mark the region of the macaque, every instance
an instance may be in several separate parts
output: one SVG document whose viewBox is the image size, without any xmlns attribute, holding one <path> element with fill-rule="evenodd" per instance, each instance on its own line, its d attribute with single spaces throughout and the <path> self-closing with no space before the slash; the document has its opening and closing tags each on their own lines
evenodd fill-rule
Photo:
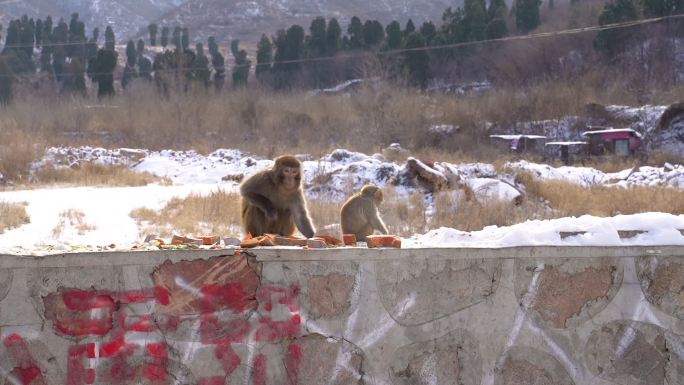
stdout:
<svg viewBox="0 0 684 385">
<path fill-rule="evenodd" d="M 388 230 L 379 215 L 378 208 L 379 204 L 383 201 L 383 195 L 381 189 L 374 185 L 368 184 L 363 187 L 360 192 L 356 193 L 346 201 L 341 210 L 341 225 L 343 234 L 355 234 L 357 241 L 366 241 L 366 237 L 372 234 L 375 230 L 379 231 L 383 234 L 388 234 Z"/>
<path fill-rule="evenodd" d="M 242 198 L 242 222 L 245 232 L 255 237 L 266 234 L 278 234 L 284 236 L 294 235 L 295 227 L 307 238 L 313 237 L 315 231 L 307 209 L 301 185 L 301 163 L 295 157 L 285 155 L 277 158 L 273 167 L 261 171 L 244 180 L 240 187 Z"/>
</svg>

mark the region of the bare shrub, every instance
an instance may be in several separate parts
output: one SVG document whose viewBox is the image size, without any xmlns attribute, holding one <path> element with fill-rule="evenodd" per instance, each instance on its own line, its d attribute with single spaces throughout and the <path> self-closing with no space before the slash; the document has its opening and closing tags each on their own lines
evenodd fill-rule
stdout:
<svg viewBox="0 0 684 385">
<path fill-rule="evenodd" d="M 82 235 L 89 231 L 96 230 L 95 226 L 88 224 L 85 219 L 85 213 L 75 209 L 70 209 L 61 212 L 59 216 L 59 223 L 53 228 L 52 232 L 53 238 L 59 238 L 65 229 L 73 229 L 80 235 Z"/>
<path fill-rule="evenodd" d="M 9 229 L 15 228 L 30 222 L 30 218 L 26 210 L 26 203 L 0 202 L 0 234 Z"/>
</svg>

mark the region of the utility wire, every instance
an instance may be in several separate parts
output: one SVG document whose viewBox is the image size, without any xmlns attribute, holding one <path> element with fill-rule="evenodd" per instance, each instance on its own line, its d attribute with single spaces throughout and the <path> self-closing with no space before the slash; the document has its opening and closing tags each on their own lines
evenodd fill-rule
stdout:
<svg viewBox="0 0 684 385">
<path fill-rule="evenodd" d="M 331 56 L 299 59 L 276 61 L 254 64 L 255 68 L 261 66 L 271 66 L 277 64 L 288 64 L 316 62 L 345 59 L 352 59 L 366 56 L 369 54 L 381 56 L 391 56 L 407 52 L 430 51 L 501 42 L 532 40 L 533 39 L 553 37 L 614 29 L 625 28 L 660 22 L 667 20 L 684 18 L 684 14 L 674 15 L 609 24 L 584 27 L 579 28 L 545 32 L 524 35 L 464 42 L 413 48 L 406 48 L 383 51 L 368 52 L 366 51 L 346 53 Z M 198 70 L 208 69 L 204 67 L 184 67 L 179 69 L 173 68 L 151 70 L 151 72 L 172 73 L 180 73 Z M 12 45 L 5 48 L 33 48 L 33 46 L 27 45 Z M 49 47 L 60 46 L 74 46 L 74 43 L 60 43 L 52 45 L 48 45 Z M 109 75 L 112 73 L 84 73 L 90 76 Z M 230 67 L 225 67 L 231 69 L 249 66 L 246 64 L 237 64 Z M 16 75 L 0 74 L 0 77 L 11 77 Z M 71 75 L 62 73 L 62 77 Z M 23 74 L 19 76 L 27 76 Z"/>
</svg>

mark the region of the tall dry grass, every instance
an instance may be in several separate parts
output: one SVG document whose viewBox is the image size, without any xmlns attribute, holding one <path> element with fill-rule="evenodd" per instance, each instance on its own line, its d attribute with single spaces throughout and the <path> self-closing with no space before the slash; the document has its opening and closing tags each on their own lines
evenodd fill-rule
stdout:
<svg viewBox="0 0 684 385">
<path fill-rule="evenodd" d="M 378 152 L 393 142 L 399 142 L 403 147 L 439 159 L 491 161 L 500 156 L 499 151 L 491 147 L 484 122 L 510 122 L 551 118 L 580 113 L 587 102 L 637 104 L 636 99 L 628 97 L 635 92 L 619 82 L 605 83 L 606 74 L 597 69 L 571 80 L 554 79 L 523 86 L 507 86 L 503 84 L 480 96 L 458 97 L 440 94 L 427 94 L 381 81 L 369 84 L 353 95 L 311 95 L 305 92 L 275 92 L 258 88 L 227 91 L 219 94 L 196 90 L 160 98 L 152 87 L 135 87 L 110 99 L 80 98 L 46 98 L 31 94 L 20 96 L 0 113 L 0 172 L 13 181 L 20 180 L 27 174 L 28 164 L 39 156 L 47 146 L 57 145 L 149 148 L 155 150 L 170 148 L 180 150 L 191 149 L 206 153 L 218 148 L 239 148 L 269 158 L 284 153 L 307 153 L 317 156 L 339 147 L 370 153 Z M 459 127 L 458 133 L 447 139 L 431 138 L 427 129 L 434 124 L 452 124 Z M 659 91 L 657 98 L 660 103 L 674 102 L 684 97 L 684 87 L 674 85 Z"/>
<path fill-rule="evenodd" d="M 32 182 L 33 185 L 53 185 L 57 184 L 64 185 L 89 186 L 144 186 L 151 183 L 171 184 L 170 180 L 156 176 L 147 172 L 136 172 L 125 166 L 119 165 L 103 165 L 91 163 L 86 163 L 76 168 L 58 168 L 51 165 L 47 165 L 35 171 Z"/>
<path fill-rule="evenodd" d="M 16 203 L 0 201 L 0 234 L 4 233 L 7 230 L 21 226 L 30 222 L 30 218 L 26 210 L 26 203 Z"/>
<path fill-rule="evenodd" d="M 137 221 L 141 230 L 140 234 L 141 238 L 153 234 L 167 238 L 177 232 L 187 235 L 201 236 L 206 235 L 239 236 L 241 232 L 240 223 L 240 198 L 238 194 L 218 190 L 206 196 L 192 194 L 184 198 L 175 198 L 169 201 L 161 210 L 157 211 L 146 208 L 139 208 L 132 211 L 129 215 Z"/>
</svg>

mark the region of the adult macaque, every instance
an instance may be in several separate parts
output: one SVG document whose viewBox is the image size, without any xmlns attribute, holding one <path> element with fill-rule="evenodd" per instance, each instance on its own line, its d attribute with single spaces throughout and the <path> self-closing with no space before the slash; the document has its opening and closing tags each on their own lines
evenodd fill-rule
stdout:
<svg viewBox="0 0 684 385">
<path fill-rule="evenodd" d="M 301 162 L 292 156 L 281 156 L 276 159 L 273 167 L 259 172 L 245 180 L 240 187 L 242 198 L 242 222 L 245 232 L 256 237 L 267 233 L 291 236 L 295 231 L 295 226 L 307 238 L 313 237 L 315 231 L 308 213 L 301 185 Z"/>
<path fill-rule="evenodd" d="M 378 208 L 379 204 L 383 201 L 383 195 L 381 189 L 374 185 L 368 184 L 363 187 L 360 192 L 356 193 L 346 201 L 341 210 L 341 226 L 344 234 L 355 234 L 357 241 L 366 241 L 366 237 L 377 230 L 384 234 L 388 234 L 388 230 L 379 215 Z"/>
</svg>

